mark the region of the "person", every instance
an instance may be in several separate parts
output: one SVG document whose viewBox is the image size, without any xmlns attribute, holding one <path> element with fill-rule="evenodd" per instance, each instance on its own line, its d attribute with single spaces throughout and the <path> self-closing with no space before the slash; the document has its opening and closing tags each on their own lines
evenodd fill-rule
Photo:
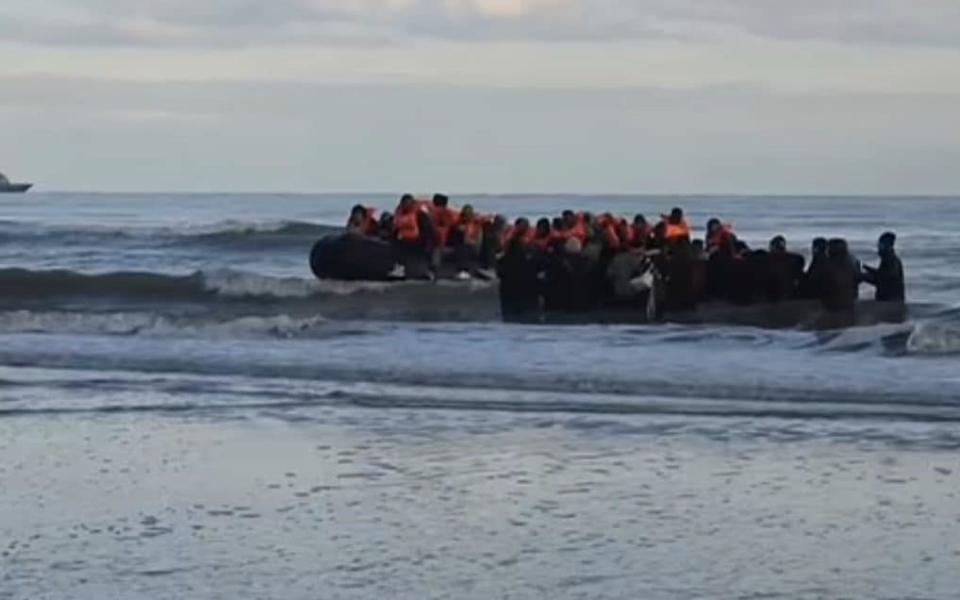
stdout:
<svg viewBox="0 0 960 600">
<path fill-rule="evenodd" d="M 453 256 L 458 270 L 457 279 L 468 279 L 480 260 L 483 246 L 484 234 L 484 224 L 482 220 L 476 213 L 472 205 L 466 204 L 460 212 L 457 223 L 452 229 L 449 240 L 453 248 Z"/>
<path fill-rule="evenodd" d="M 459 217 L 457 211 L 449 206 L 449 197 L 444 194 L 438 193 L 433 196 L 432 203 L 429 208 L 430 215 L 435 234 L 435 246 L 441 249 L 447 247 L 450 233 L 453 228 L 456 224 Z"/>
<path fill-rule="evenodd" d="M 583 312 L 593 307 L 597 300 L 597 290 L 592 284 L 594 277 L 594 263 L 584 254 L 580 240 L 571 236 L 564 244 L 561 251 L 552 255 L 544 275 L 544 311 L 549 312 Z"/>
<path fill-rule="evenodd" d="M 629 246 L 632 248 L 644 248 L 648 246 L 648 242 L 651 235 L 652 230 L 643 214 L 636 214 L 630 227 L 629 236 Z"/>
<path fill-rule="evenodd" d="M 525 245 L 530 243 L 534 237 L 534 232 L 531 228 L 529 220 L 523 217 L 515 219 L 514 225 L 505 227 L 501 233 L 501 248 L 505 251 L 509 244 L 514 239 L 520 239 Z"/>
<path fill-rule="evenodd" d="M 358 204 L 351 209 L 346 228 L 348 234 L 366 237 L 374 237 L 378 235 L 379 231 L 379 223 L 375 209 L 366 207 Z"/>
<path fill-rule="evenodd" d="M 855 268 L 855 264 L 851 258 L 846 240 L 837 238 L 827 241 L 827 256 L 822 269 L 822 278 L 820 290 L 822 306 L 829 311 L 853 312 L 858 295 L 857 290 L 860 278 L 859 270 Z"/>
<path fill-rule="evenodd" d="M 880 259 L 880 263 L 877 268 L 863 266 L 863 280 L 876 288 L 875 293 L 875 300 L 883 302 L 905 302 L 905 288 L 902 262 L 895 252 L 896 235 L 892 232 L 884 232 L 878 240 L 878 255 Z"/>
<path fill-rule="evenodd" d="M 581 245 L 585 244 L 587 240 L 587 231 L 584 219 L 584 215 L 575 213 L 571 210 L 566 210 L 562 212 L 563 225 L 563 229 L 565 240 L 572 237 L 577 239 Z"/>
<path fill-rule="evenodd" d="M 673 311 L 690 311 L 695 310 L 700 292 L 697 288 L 696 274 L 696 262 L 689 237 L 677 237 L 670 247 L 669 256 L 662 271 L 665 275 L 666 293 L 666 307 Z"/>
<path fill-rule="evenodd" d="M 621 228 L 619 220 L 609 213 L 604 213 L 598 221 L 601 238 L 605 251 L 611 254 L 616 253 L 622 250 L 627 242 L 626 238 L 621 237 L 621 234 L 625 228 Z"/>
<path fill-rule="evenodd" d="M 735 253 L 735 247 L 737 239 L 734 233 L 731 225 L 722 223 L 718 218 L 711 218 L 707 223 L 704 241 L 705 252 L 709 255 L 719 252 L 731 254 Z"/>
<path fill-rule="evenodd" d="M 663 215 L 663 222 L 665 223 L 664 236 L 664 240 L 668 243 L 673 243 L 682 239 L 690 240 L 690 228 L 685 219 L 682 209 L 674 207 L 669 215 Z"/>
<path fill-rule="evenodd" d="M 550 220 L 546 218 L 542 218 L 537 221 L 531 242 L 531 246 L 538 252 L 545 253 L 551 250 L 552 236 L 553 231 Z"/>
<path fill-rule="evenodd" d="M 434 234 L 429 215 L 411 194 L 404 194 L 394 214 L 393 240 L 398 265 L 390 275 L 394 277 L 408 277 L 412 267 L 417 271 L 423 271 L 423 276 L 427 278 L 433 277 L 429 266 L 434 243 Z"/>
<path fill-rule="evenodd" d="M 537 262 L 531 255 L 529 248 L 522 237 L 515 236 L 508 241 L 504 254 L 497 260 L 497 273 L 499 280 L 499 295 L 502 318 L 508 322 L 528 322 L 537 320 L 540 309 L 540 295 Z"/>
<path fill-rule="evenodd" d="M 778 302 L 796 297 L 803 274 L 805 260 L 801 255 L 789 252 L 785 238 L 781 235 L 777 235 L 769 242 L 769 250 L 764 258 L 765 270 L 764 295 L 767 302 Z"/>
<path fill-rule="evenodd" d="M 817 237 L 812 241 L 811 248 L 811 260 L 801 281 L 799 293 L 800 297 L 806 299 L 819 299 L 821 295 L 821 291 L 820 287 L 823 279 L 823 268 L 826 263 L 827 245 L 827 240 L 822 237 Z"/>
</svg>

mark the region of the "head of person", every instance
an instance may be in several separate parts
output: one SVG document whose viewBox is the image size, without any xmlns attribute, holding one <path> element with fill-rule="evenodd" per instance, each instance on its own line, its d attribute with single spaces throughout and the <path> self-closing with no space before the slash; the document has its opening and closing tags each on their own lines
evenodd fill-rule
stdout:
<svg viewBox="0 0 960 600">
<path fill-rule="evenodd" d="M 778 235 L 770 240 L 769 245 L 769 252 L 772 254 L 781 254 L 786 253 L 787 249 L 787 244 L 785 239 L 782 235 Z"/>
<path fill-rule="evenodd" d="M 460 217 L 463 222 L 470 222 L 476 218 L 475 210 L 471 204 L 467 204 L 463 206 L 460 212 Z"/>
<path fill-rule="evenodd" d="M 519 235 L 523 235 L 527 233 L 530 229 L 530 223 L 528 219 L 522 217 L 516 219 L 514 223 L 514 232 Z"/>
<path fill-rule="evenodd" d="M 577 223 L 577 215 L 571 210 L 565 210 L 562 214 L 564 224 L 567 229 L 573 228 Z"/>
<path fill-rule="evenodd" d="M 415 206 L 416 201 L 412 194 L 404 194 L 400 200 L 399 206 L 399 210 L 406 212 L 412 210 Z"/>
<path fill-rule="evenodd" d="M 643 214 L 635 214 L 633 221 L 633 226 L 639 229 L 647 227 L 647 221 Z"/>
<path fill-rule="evenodd" d="M 705 251 L 704 244 L 703 240 L 697 239 L 692 241 L 691 247 L 693 256 L 698 259 L 703 257 Z"/>
<path fill-rule="evenodd" d="M 816 237 L 812 242 L 811 248 L 813 256 L 824 256 L 827 252 L 827 247 L 828 243 L 826 238 L 820 237 Z"/>
<path fill-rule="evenodd" d="M 380 229 L 383 231 L 388 231 L 393 228 L 394 220 L 394 215 L 388 211 L 384 211 L 380 216 L 379 223 Z"/>
<path fill-rule="evenodd" d="M 432 202 L 435 207 L 440 208 L 447 208 L 449 204 L 449 199 L 447 195 L 438 193 L 433 196 Z"/>
<path fill-rule="evenodd" d="M 505 216 L 499 214 L 494 217 L 492 225 L 494 230 L 498 231 L 502 231 L 507 225 L 507 220 Z"/>
<path fill-rule="evenodd" d="M 837 260 L 842 260 L 848 258 L 848 248 L 846 240 L 839 238 L 832 238 L 827 243 L 827 255 L 830 259 Z"/>
<path fill-rule="evenodd" d="M 895 252 L 896 234 L 888 231 L 881 235 L 878 240 L 878 253 L 880 257 L 892 256 Z"/>
<path fill-rule="evenodd" d="M 350 217 L 349 217 L 351 221 L 359 221 L 365 219 L 367 214 L 367 209 L 363 206 L 358 204 L 352 207 L 350 213 Z"/>
<path fill-rule="evenodd" d="M 536 236 L 539 238 L 547 237 L 551 232 L 551 225 L 550 221 L 546 218 L 540 218 L 536 224 Z"/>
<path fill-rule="evenodd" d="M 669 222 L 672 224 L 680 224 L 684 218 L 684 214 L 681 208 L 675 206 L 671 211 L 669 217 Z"/>
<path fill-rule="evenodd" d="M 708 236 L 715 234 L 721 227 L 721 221 L 716 218 L 712 218 L 708 220 L 706 227 L 706 231 Z"/>
<path fill-rule="evenodd" d="M 576 237 L 571 237 L 564 242 L 563 250 L 565 254 L 572 255 L 580 254 L 582 251 L 582 245 L 580 241 Z"/>
<path fill-rule="evenodd" d="M 552 221 L 552 229 L 556 231 L 561 231 L 566 229 L 564 219 L 561 217 L 555 217 Z"/>
</svg>

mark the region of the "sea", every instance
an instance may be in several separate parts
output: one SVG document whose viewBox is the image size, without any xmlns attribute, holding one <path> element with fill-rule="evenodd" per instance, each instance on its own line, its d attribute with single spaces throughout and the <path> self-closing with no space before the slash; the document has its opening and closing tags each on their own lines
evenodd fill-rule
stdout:
<svg viewBox="0 0 960 600">
<path fill-rule="evenodd" d="M 807 255 L 813 237 L 844 237 L 863 264 L 876 264 L 876 238 L 893 229 L 907 274 L 908 321 L 828 331 L 713 325 L 513 325 L 500 322 L 495 285 L 488 282 L 380 283 L 317 281 L 307 261 L 314 241 L 340 230 L 352 205 L 395 206 L 394 194 L 103 194 L 62 192 L 0 197 L 0 598 L 566 599 L 867 598 L 953 599 L 960 590 L 960 197 L 871 197 L 519 195 L 453 196 L 453 203 L 513 217 L 553 216 L 566 209 L 655 217 L 679 205 L 699 232 L 710 216 L 727 221 L 754 248 L 782 233 L 791 249 Z"/>
</svg>

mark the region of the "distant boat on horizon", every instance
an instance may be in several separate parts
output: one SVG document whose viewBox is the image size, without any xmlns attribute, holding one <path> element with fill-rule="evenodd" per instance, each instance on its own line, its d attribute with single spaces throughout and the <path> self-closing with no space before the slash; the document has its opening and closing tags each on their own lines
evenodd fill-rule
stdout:
<svg viewBox="0 0 960 600">
<path fill-rule="evenodd" d="M 2 173 L 0 173 L 0 193 L 22 193 L 27 191 L 34 185 L 31 183 L 16 183 L 12 182 Z"/>
</svg>

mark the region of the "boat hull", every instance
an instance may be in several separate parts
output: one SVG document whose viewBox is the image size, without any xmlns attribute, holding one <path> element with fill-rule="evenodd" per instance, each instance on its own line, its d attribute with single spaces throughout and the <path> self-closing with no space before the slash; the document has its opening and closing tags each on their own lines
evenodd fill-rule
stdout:
<svg viewBox="0 0 960 600">
<path fill-rule="evenodd" d="M 27 183 L 9 183 L 11 184 L 0 185 L 0 193 L 23 193 L 27 191 L 32 188 L 33 184 Z"/>
</svg>

